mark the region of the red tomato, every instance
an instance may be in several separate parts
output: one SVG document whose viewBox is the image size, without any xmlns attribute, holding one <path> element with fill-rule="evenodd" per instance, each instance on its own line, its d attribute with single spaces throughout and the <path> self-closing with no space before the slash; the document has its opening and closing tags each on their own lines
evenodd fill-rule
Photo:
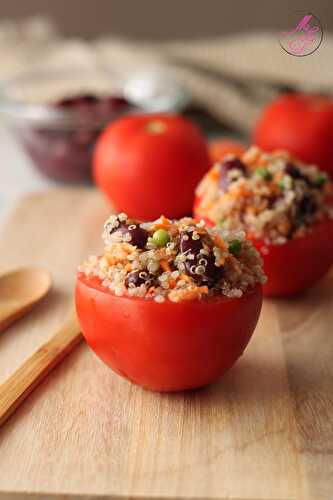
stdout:
<svg viewBox="0 0 333 500">
<path fill-rule="evenodd" d="M 134 115 L 123 118 L 113 123 L 106 129 L 97 142 L 94 157 L 94 176 L 97 185 L 113 203 L 119 211 L 123 211 L 133 218 L 154 220 L 162 213 L 171 218 L 177 218 L 191 213 L 195 187 L 211 165 L 207 145 L 201 132 L 194 124 L 180 116 L 175 115 L 157 114 L 155 115 Z"/>
<path fill-rule="evenodd" d="M 220 161 L 228 154 L 233 154 L 238 157 L 242 155 L 246 149 L 246 146 L 245 146 L 239 142 L 230 140 L 220 139 L 212 141 L 209 145 L 209 151 L 212 163 L 216 163 Z"/>
<path fill-rule="evenodd" d="M 264 150 L 269 151 L 276 149 L 286 149 L 306 163 L 311 163 L 317 165 L 333 175 L 333 100 L 326 97 L 302 94 L 284 94 L 275 100 L 265 108 L 255 128 L 254 135 L 254 142 Z"/>
<path fill-rule="evenodd" d="M 269 245 L 257 240 L 252 240 L 257 249 L 260 251 L 264 262 L 264 271 L 269 280 L 263 287 L 264 296 L 279 296 L 295 294 L 304 290 L 312 286 L 324 276 L 328 271 L 333 263 L 333 220 L 329 219 L 314 227 L 310 233 L 303 237 L 293 239 L 282 245 Z M 198 219 L 203 218 L 208 226 L 214 226 L 213 222 L 206 218 L 201 216 L 198 208 L 200 200 L 196 199 L 194 206 L 194 216 Z"/>
<path fill-rule="evenodd" d="M 79 273 L 76 290 L 76 307 L 83 334 L 88 343 L 98 356 L 118 374 L 143 387 L 159 391 L 174 391 L 194 388 L 206 385 L 221 377 L 240 357 L 249 341 L 256 325 L 262 305 L 262 290 L 260 284 L 239 298 L 218 297 L 200 301 L 186 301 L 179 303 L 165 302 L 160 304 L 151 299 L 118 297 L 102 288 L 97 280 L 88 279 Z"/>
<path fill-rule="evenodd" d="M 316 284 L 329 270 L 333 262 L 333 220 L 331 219 L 315 226 L 311 232 L 303 237 L 293 239 L 282 245 L 266 245 L 258 241 L 253 242 L 262 255 L 264 262 L 264 270 L 268 278 L 267 282 L 264 286 L 264 295 L 269 296 L 288 295 L 300 292 Z M 266 246 L 268 253 L 262 253 Z"/>
</svg>

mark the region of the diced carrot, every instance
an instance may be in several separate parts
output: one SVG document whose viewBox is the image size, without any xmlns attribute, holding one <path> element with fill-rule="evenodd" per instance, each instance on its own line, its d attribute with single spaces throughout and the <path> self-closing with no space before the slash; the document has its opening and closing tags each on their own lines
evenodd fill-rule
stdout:
<svg viewBox="0 0 333 500">
<path fill-rule="evenodd" d="M 257 209 L 255 207 L 251 206 L 247 206 L 246 209 L 246 213 L 250 214 L 254 214 L 254 216 L 257 212 Z"/>
<path fill-rule="evenodd" d="M 247 190 L 243 188 L 240 192 L 240 197 L 247 198 L 252 196 L 252 195 L 251 191 Z"/>
<path fill-rule="evenodd" d="M 257 212 L 260 212 L 265 210 L 268 206 L 268 201 L 267 199 L 263 199 L 260 203 L 257 208 Z"/>
<path fill-rule="evenodd" d="M 153 286 L 149 288 L 147 292 L 147 296 L 151 297 L 155 295 L 155 287 Z"/>
<path fill-rule="evenodd" d="M 171 272 L 171 269 L 169 264 L 167 260 L 164 259 L 160 261 L 160 265 L 163 270 L 163 271 L 167 272 Z"/>
<path fill-rule="evenodd" d="M 260 157 L 257 162 L 257 165 L 262 167 L 263 166 L 269 165 L 267 164 L 269 163 L 268 160 L 261 157 Z"/>
<path fill-rule="evenodd" d="M 291 224 L 287 221 L 285 221 L 278 224 L 278 230 L 283 234 L 288 235 L 288 232 L 289 234 L 291 228 Z"/>
<path fill-rule="evenodd" d="M 190 277 L 184 274 L 180 274 L 178 279 L 186 281 L 192 283 L 193 281 Z"/>
<path fill-rule="evenodd" d="M 161 215 L 162 223 L 166 225 L 171 223 L 170 220 L 163 215 Z"/>
<path fill-rule="evenodd" d="M 170 279 L 169 282 L 169 286 L 171 289 L 175 288 L 176 284 L 176 280 L 174 279 Z"/>
<path fill-rule="evenodd" d="M 163 215 L 160 218 L 161 220 L 162 221 L 152 226 L 152 230 L 154 231 L 158 229 L 164 229 L 168 230 L 172 225 L 171 221 L 168 219 Z"/>
<path fill-rule="evenodd" d="M 220 173 L 219 170 L 212 169 L 208 174 L 209 175 L 207 176 L 213 180 L 215 180 L 219 178 L 220 177 Z"/>
<path fill-rule="evenodd" d="M 218 248 L 219 247 L 221 250 L 225 250 L 226 248 L 225 243 L 221 236 L 217 234 L 215 235 L 214 236 L 214 242 Z"/>
</svg>

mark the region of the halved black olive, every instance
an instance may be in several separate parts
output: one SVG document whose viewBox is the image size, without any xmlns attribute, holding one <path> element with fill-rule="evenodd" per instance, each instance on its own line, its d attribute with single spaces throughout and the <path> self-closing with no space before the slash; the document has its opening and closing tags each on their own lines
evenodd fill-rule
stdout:
<svg viewBox="0 0 333 500">
<path fill-rule="evenodd" d="M 222 190 L 226 191 L 228 189 L 230 182 L 227 177 L 227 173 L 232 170 L 236 170 L 240 171 L 243 175 L 246 175 L 246 168 L 242 161 L 237 158 L 236 158 L 226 160 L 221 164 L 220 169 L 220 185 L 222 189 Z"/>
</svg>

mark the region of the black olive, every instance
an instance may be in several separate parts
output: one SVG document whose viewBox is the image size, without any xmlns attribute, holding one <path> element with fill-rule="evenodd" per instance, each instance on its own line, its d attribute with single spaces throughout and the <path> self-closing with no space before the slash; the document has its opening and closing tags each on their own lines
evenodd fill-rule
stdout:
<svg viewBox="0 0 333 500">
<path fill-rule="evenodd" d="M 198 254 L 195 258 L 191 260 L 187 260 L 185 264 L 186 272 L 191 277 L 197 282 L 207 284 L 210 288 L 221 279 L 223 275 L 224 269 L 222 266 L 215 266 L 215 258 L 214 254 L 210 251 L 209 255 Z M 204 273 L 197 273 L 195 269 L 199 266 L 204 268 Z"/>
<path fill-rule="evenodd" d="M 140 272 L 138 271 L 133 271 L 128 274 L 125 281 L 126 286 L 129 287 L 130 285 L 134 285 L 132 286 L 137 287 L 146 281 L 141 277 L 140 276 Z"/>
<path fill-rule="evenodd" d="M 311 215 L 316 212 L 317 208 L 317 205 L 316 200 L 306 193 L 301 200 L 299 204 L 299 209 L 301 213 L 305 214 L 309 214 Z"/>
<path fill-rule="evenodd" d="M 303 179 L 304 177 L 300 171 L 298 167 L 291 163 L 287 163 L 284 170 L 286 174 L 293 178 L 294 179 Z"/>
<path fill-rule="evenodd" d="M 305 194 L 300 201 L 298 205 L 297 212 L 297 218 L 300 224 L 311 224 L 313 221 L 313 217 L 318 207 L 316 200 L 311 196 L 309 194 Z"/>
<path fill-rule="evenodd" d="M 277 201 L 281 198 L 281 195 L 279 195 L 273 194 L 267 198 L 267 207 L 270 209 L 272 209 Z"/>
<path fill-rule="evenodd" d="M 137 287 L 144 283 L 148 281 L 152 282 L 154 278 L 154 276 L 150 273 L 142 271 L 133 271 L 128 274 L 126 278 L 125 283 L 128 288 L 132 285 L 135 287 Z"/>
<path fill-rule="evenodd" d="M 131 237 L 129 243 L 141 249 L 145 247 L 149 236 L 147 231 L 146 231 L 137 224 L 127 224 L 123 222 L 119 222 L 118 226 L 111 229 L 110 234 L 117 232 L 119 232 L 125 236 L 129 234 Z"/>
<path fill-rule="evenodd" d="M 211 252 L 208 256 L 204 257 L 207 261 L 207 265 L 205 267 L 205 271 L 203 275 L 202 276 L 203 281 L 207 282 L 208 286 L 212 286 L 216 283 L 222 278 L 224 270 L 223 266 L 216 266 L 215 263 L 215 257 L 213 253 Z"/>
<path fill-rule="evenodd" d="M 147 242 L 148 238 L 148 233 L 144 229 L 137 225 L 133 225 L 133 227 L 129 227 L 127 231 L 128 235 L 129 233 L 131 237 L 131 239 L 129 243 L 141 249 L 143 249 L 145 246 Z"/>
<path fill-rule="evenodd" d="M 220 184 L 221 188 L 225 191 L 228 189 L 230 181 L 229 181 L 227 177 L 227 173 L 232 170 L 236 170 L 240 171 L 243 175 L 246 175 L 246 168 L 242 161 L 237 158 L 236 158 L 226 160 L 221 164 L 220 169 Z"/>
<path fill-rule="evenodd" d="M 203 244 L 200 237 L 197 239 L 193 239 L 193 231 L 183 231 L 180 235 L 180 249 L 182 253 L 190 253 L 194 255 L 197 255 L 203 247 Z"/>
<path fill-rule="evenodd" d="M 224 161 L 221 166 L 221 169 L 224 169 L 224 171 L 229 171 L 233 169 L 235 169 L 240 170 L 244 175 L 246 172 L 246 168 L 244 164 L 240 159 L 236 158 L 232 158 Z"/>
<path fill-rule="evenodd" d="M 311 185 L 311 183 L 309 179 L 302 173 L 298 167 L 293 164 L 289 162 L 286 165 L 284 170 L 287 175 L 296 180 L 301 180 L 305 181 L 308 185 Z"/>
</svg>

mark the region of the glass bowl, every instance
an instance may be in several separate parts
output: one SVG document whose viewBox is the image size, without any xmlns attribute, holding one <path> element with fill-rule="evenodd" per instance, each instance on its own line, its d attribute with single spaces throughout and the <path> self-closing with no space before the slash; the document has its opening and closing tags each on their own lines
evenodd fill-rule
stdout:
<svg viewBox="0 0 333 500">
<path fill-rule="evenodd" d="M 21 75 L 2 84 L 0 88 L 0 110 L 6 117 L 15 135 L 32 160 L 35 167 L 45 175 L 57 181 L 74 183 L 90 181 L 93 150 L 98 136 L 108 123 L 128 113 L 147 112 L 165 112 L 180 111 L 186 104 L 188 99 L 185 91 L 172 76 L 158 69 L 138 70 L 127 70 L 74 69 L 68 70 L 37 71 Z"/>
</svg>

